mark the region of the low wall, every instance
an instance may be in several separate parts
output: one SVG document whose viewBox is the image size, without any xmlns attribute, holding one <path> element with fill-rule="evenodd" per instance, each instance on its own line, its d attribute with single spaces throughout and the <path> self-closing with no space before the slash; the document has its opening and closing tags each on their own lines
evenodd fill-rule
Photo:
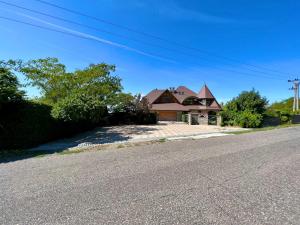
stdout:
<svg viewBox="0 0 300 225">
<path fill-rule="evenodd" d="M 300 124 L 300 115 L 296 115 L 292 116 L 292 123 L 295 124 Z"/>
<path fill-rule="evenodd" d="M 272 126 L 278 126 L 282 123 L 281 122 L 279 117 L 266 117 L 268 118 L 264 118 L 263 125 L 263 127 Z"/>
</svg>

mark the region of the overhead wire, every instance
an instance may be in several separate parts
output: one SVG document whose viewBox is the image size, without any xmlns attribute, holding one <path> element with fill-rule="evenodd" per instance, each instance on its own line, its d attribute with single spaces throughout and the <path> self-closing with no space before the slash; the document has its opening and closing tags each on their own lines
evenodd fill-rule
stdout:
<svg viewBox="0 0 300 225">
<path fill-rule="evenodd" d="M 35 24 L 19 20 L 11 18 L 0 16 L 0 19 L 9 21 L 22 24 L 33 27 L 54 32 L 63 34 L 71 36 L 88 40 L 97 41 L 95 39 L 80 35 L 75 34 L 70 32 L 66 32 L 64 31 L 51 28 Z M 267 76 L 261 76 L 263 75 L 258 76 L 254 74 L 247 73 L 233 70 L 229 69 L 226 69 L 215 66 L 209 66 L 211 67 L 221 71 L 225 71 L 230 72 L 237 74 L 242 74 L 248 76 L 260 77 L 269 79 L 278 80 L 284 80 L 278 78 Z M 158 56 L 161 57 L 165 57 L 163 56 Z M 153 53 L 148 53 L 151 54 Z"/>
<path fill-rule="evenodd" d="M 46 5 L 57 8 L 64 11 L 84 17 L 103 23 L 119 28 L 125 30 L 141 35 L 155 39 L 175 45 L 198 52 L 225 60 L 230 61 L 244 65 L 250 67 L 252 67 L 271 72 L 291 76 L 291 74 L 274 69 L 267 68 L 263 66 L 255 65 L 253 64 L 240 61 L 240 60 L 218 54 L 212 52 L 197 48 L 177 42 L 177 41 L 170 40 L 153 34 L 142 31 L 123 25 L 104 19 L 94 16 L 75 10 L 52 3 L 42 0 L 33 0 L 40 3 Z"/>
</svg>

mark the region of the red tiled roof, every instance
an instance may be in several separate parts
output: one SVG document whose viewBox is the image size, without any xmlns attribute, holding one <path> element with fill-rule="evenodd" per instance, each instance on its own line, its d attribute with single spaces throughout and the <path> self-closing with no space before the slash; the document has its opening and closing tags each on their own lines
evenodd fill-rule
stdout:
<svg viewBox="0 0 300 225">
<path fill-rule="evenodd" d="M 210 107 L 215 108 L 221 109 L 221 107 L 215 99 L 212 104 L 211 103 Z"/>
<path fill-rule="evenodd" d="M 168 103 L 152 104 L 168 89 L 162 90 L 155 89 L 145 96 L 147 99 L 150 105 L 150 109 L 159 111 L 160 110 L 180 111 L 201 110 L 220 110 L 221 108 L 217 101 L 209 89 L 205 84 L 200 91 L 198 95 L 196 93 L 184 86 L 180 86 L 175 90 L 170 92 L 178 101 L 180 103 Z M 182 105 L 183 101 L 189 97 L 196 97 L 202 99 L 213 99 L 213 103 L 209 106 L 197 105 Z"/>
<path fill-rule="evenodd" d="M 200 91 L 198 95 L 199 98 L 208 99 L 215 99 L 215 98 L 209 89 L 205 84 Z"/>
<path fill-rule="evenodd" d="M 197 94 L 191 90 L 184 86 L 179 86 L 173 94 L 181 104 L 186 98 L 193 96 L 197 96 Z"/>
<path fill-rule="evenodd" d="M 145 96 L 147 99 L 149 104 L 152 104 L 160 95 L 166 91 L 167 90 L 161 90 L 155 89 L 153 90 Z"/>
<path fill-rule="evenodd" d="M 193 91 L 184 86 L 180 86 L 175 90 L 178 92 L 182 92 L 186 95 L 191 96 L 196 96 L 197 94 Z"/>
</svg>

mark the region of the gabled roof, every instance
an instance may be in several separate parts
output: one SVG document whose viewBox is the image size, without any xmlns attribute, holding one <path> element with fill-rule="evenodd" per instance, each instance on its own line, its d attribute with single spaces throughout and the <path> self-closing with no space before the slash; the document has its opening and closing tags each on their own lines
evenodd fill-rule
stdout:
<svg viewBox="0 0 300 225">
<path fill-rule="evenodd" d="M 191 90 L 184 86 L 180 86 L 175 90 L 174 91 L 170 91 L 167 89 L 162 90 L 156 89 L 152 90 L 150 93 L 145 96 L 147 99 L 149 104 L 151 104 L 153 108 L 151 109 L 162 110 L 168 110 L 166 109 L 173 110 L 181 110 L 186 111 L 192 109 L 221 109 L 220 105 L 218 103 L 213 95 L 209 89 L 205 84 L 200 91 L 199 94 L 197 94 Z M 198 105 L 192 106 L 194 105 L 185 106 L 181 105 L 185 99 L 189 98 L 187 97 L 194 97 L 202 99 L 212 99 L 213 101 L 211 105 L 206 107 L 207 106 L 196 106 Z M 165 91 L 168 91 L 177 99 L 180 104 L 176 103 L 172 103 L 154 104 L 154 103 Z"/>
<path fill-rule="evenodd" d="M 191 90 L 184 86 L 180 86 L 173 92 L 171 92 L 176 99 L 181 103 L 188 97 L 193 96 L 197 96 L 197 94 Z M 167 91 L 166 89 L 164 90 L 155 89 L 153 90 L 145 96 L 147 99 L 149 103 L 149 104 L 153 104 L 157 98 L 158 99 L 165 91 Z"/>
<path fill-rule="evenodd" d="M 147 99 L 149 104 L 151 104 L 159 97 L 161 97 L 159 96 L 167 90 L 161 90 L 155 89 L 153 90 L 145 96 Z"/>
<path fill-rule="evenodd" d="M 193 91 L 184 86 L 180 86 L 175 90 L 178 92 L 182 92 L 186 95 L 191 96 L 196 96 L 197 94 Z"/>
<path fill-rule="evenodd" d="M 174 93 L 173 93 L 176 98 L 177 98 L 180 103 L 181 103 L 187 98 L 193 96 L 197 96 L 197 94 L 191 90 L 184 86 L 179 86 Z"/>
<path fill-rule="evenodd" d="M 215 98 L 209 89 L 206 85 L 204 85 L 197 96 L 198 97 L 202 99 L 215 99 Z"/>
</svg>

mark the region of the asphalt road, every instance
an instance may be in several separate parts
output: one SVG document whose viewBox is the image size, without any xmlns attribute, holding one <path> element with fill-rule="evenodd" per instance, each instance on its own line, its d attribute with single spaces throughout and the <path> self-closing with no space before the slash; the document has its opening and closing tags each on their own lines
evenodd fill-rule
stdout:
<svg viewBox="0 0 300 225">
<path fill-rule="evenodd" d="M 263 224 L 278 225 L 291 224 L 300 225 L 300 127 L 292 128 L 199 140 L 176 141 L 137 147 L 82 153 L 70 155 L 58 155 L 22 160 L 0 164 L 0 224 L 6 225 L 15 224 L 131 224 L 234 224 L 240 225 L 253 224 Z"/>
</svg>

